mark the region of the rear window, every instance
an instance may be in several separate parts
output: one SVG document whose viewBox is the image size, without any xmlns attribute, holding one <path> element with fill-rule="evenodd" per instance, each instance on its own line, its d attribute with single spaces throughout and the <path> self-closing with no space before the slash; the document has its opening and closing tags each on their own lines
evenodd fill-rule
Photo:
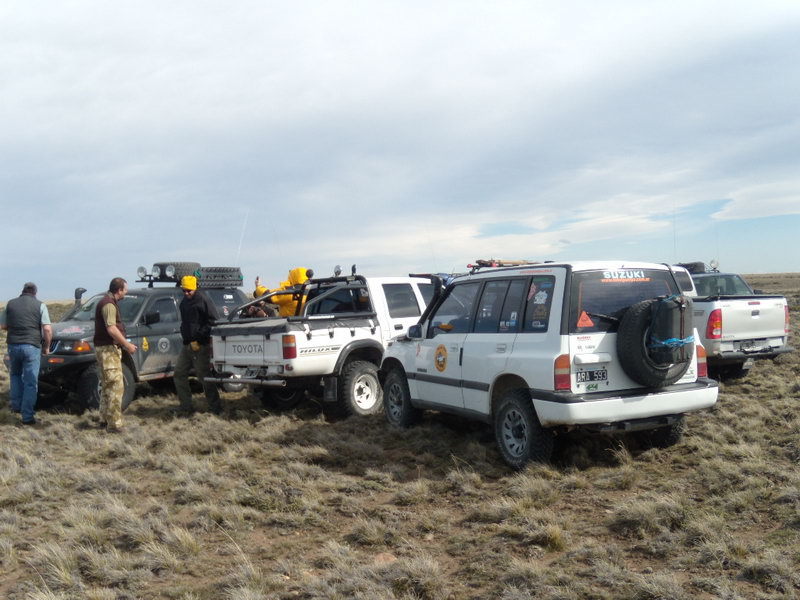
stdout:
<svg viewBox="0 0 800 600">
<path fill-rule="evenodd" d="M 593 271 L 573 273 L 570 300 L 569 333 L 613 332 L 617 330 L 619 320 L 627 308 L 643 300 L 677 293 L 672 275 L 667 271 L 643 269 L 624 269 L 616 271 Z"/>
<path fill-rule="evenodd" d="M 717 275 L 713 275 L 695 276 L 695 283 L 698 295 L 703 296 L 707 296 L 728 295 L 732 296 L 741 295 L 751 295 L 752 291 L 742 278 L 734 274 L 721 274 Z"/>
</svg>

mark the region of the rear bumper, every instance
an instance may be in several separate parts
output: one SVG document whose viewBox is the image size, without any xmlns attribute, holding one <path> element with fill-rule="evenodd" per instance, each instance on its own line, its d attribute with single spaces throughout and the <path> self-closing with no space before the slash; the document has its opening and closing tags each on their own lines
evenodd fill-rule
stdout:
<svg viewBox="0 0 800 600">
<path fill-rule="evenodd" d="M 718 383 L 710 379 L 701 379 L 694 383 L 673 385 L 666 388 L 655 390 L 633 390 L 627 393 L 615 393 L 583 394 L 545 392 L 531 389 L 532 401 L 541 424 L 546 427 L 563 425 L 580 426 L 597 426 L 627 421 L 644 420 L 667 415 L 676 415 L 708 408 L 715 404 L 718 396 Z"/>
<path fill-rule="evenodd" d="M 795 348 L 788 346 L 783 346 L 779 347 L 774 347 L 753 352 L 730 351 L 717 354 L 708 354 L 707 359 L 708 364 L 719 365 L 740 363 L 750 359 L 770 359 L 782 354 L 792 352 Z"/>
</svg>

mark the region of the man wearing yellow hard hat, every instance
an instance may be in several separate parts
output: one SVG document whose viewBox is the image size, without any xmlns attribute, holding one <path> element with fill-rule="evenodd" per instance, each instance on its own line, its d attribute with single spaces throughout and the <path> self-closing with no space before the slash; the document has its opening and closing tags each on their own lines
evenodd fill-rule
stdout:
<svg viewBox="0 0 800 600">
<path fill-rule="evenodd" d="M 210 330 L 218 318 L 216 307 L 203 291 L 198 289 L 198 282 L 196 276 L 188 275 L 181 278 L 180 285 L 184 295 L 179 307 L 181 315 L 181 334 L 183 341 L 183 346 L 177 361 L 174 376 L 174 382 L 179 401 L 180 412 L 189 415 L 195 410 L 188 378 L 190 370 L 194 369 L 195 375 L 202 384 L 210 411 L 219 414 L 222 408 L 219 394 L 216 384 L 206 382 L 205 378 L 209 376 L 211 357 L 211 341 Z"/>
</svg>

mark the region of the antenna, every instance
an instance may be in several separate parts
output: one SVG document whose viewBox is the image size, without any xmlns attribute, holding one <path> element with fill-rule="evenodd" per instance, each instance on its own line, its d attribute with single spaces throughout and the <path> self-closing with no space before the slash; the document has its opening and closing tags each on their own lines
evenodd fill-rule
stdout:
<svg viewBox="0 0 800 600">
<path fill-rule="evenodd" d="M 240 256 L 244 237 L 249 217 L 250 209 L 248 205 L 246 212 L 243 224 L 236 256 L 235 260 L 234 265 L 239 265 Z"/>
</svg>

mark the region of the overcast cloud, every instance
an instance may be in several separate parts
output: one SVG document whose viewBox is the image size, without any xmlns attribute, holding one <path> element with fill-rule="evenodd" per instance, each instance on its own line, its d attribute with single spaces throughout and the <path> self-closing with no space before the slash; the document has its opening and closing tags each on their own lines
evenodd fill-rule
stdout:
<svg viewBox="0 0 800 600">
<path fill-rule="evenodd" d="M 800 3 L 794 1 L 610 2 L 192 2 L 8 1 L 0 5 L 0 191 L 3 229 L 0 259 L 0 302 L 18 294 L 25 280 L 36 280 L 44 299 L 69 298 L 78 284 L 98 292 L 117 274 L 133 281 L 136 267 L 168 259 L 241 266 L 249 286 L 257 273 L 272 286 L 293 266 L 307 266 L 328 275 L 336 263 L 373 275 L 462 270 L 469 261 L 488 257 L 546 259 L 625 258 L 660 261 L 719 259 L 725 269 L 747 272 L 800 271 L 800 184 Z"/>
</svg>

